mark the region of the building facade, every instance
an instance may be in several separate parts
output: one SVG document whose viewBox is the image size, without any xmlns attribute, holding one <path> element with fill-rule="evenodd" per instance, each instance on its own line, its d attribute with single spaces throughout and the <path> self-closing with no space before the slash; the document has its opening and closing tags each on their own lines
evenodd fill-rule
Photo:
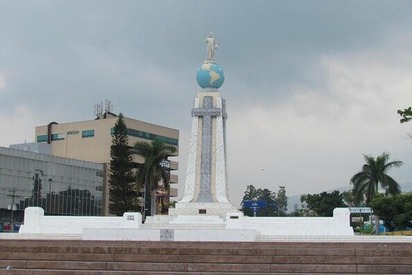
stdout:
<svg viewBox="0 0 412 275">
<path fill-rule="evenodd" d="M 103 193 L 105 178 L 103 164 L 80 160 L 71 159 L 10 148 L 0 147 L 0 218 L 3 222 L 14 223 L 22 222 L 23 213 L 24 209 L 29 206 L 39 206 L 43 208 L 48 215 L 67 215 L 90 216 L 99 216 L 103 214 Z"/>
<path fill-rule="evenodd" d="M 60 123 L 53 122 L 46 125 L 36 127 L 35 132 L 36 142 L 50 144 L 52 155 L 57 156 L 101 163 L 107 167 L 110 162 L 110 150 L 112 142 L 112 134 L 113 128 L 118 118 L 115 114 L 108 112 L 100 115 L 95 119 L 86 121 L 64 123 Z M 169 145 L 175 146 L 177 150 L 173 156 L 178 156 L 179 131 L 178 130 L 125 117 L 123 118 L 128 130 L 129 146 L 132 147 L 136 142 L 141 141 L 149 142 L 153 140 L 159 140 Z M 173 174 L 173 171 L 178 169 L 178 162 L 171 160 L 170 167 L 170 182 L 172 185 L 170 192 L 170 197 L 177 197 L 177 188 L 172 187 L 179 181 L 177 175 Z M 103 192 L 103 214 L 108 215 L 109 194 L 108 177 L 108 172 L 106 168 L 105 173 L 105 182 Z M 142 157 L 134 155 L 133 160 L 137 167 L 144 161 Z"/>
</svg>

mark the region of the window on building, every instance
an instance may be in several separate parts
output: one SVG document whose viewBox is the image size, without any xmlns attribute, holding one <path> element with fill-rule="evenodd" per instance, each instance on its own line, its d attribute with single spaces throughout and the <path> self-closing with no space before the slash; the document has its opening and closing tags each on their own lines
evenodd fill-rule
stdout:
<svg viewBox="0 0 412 275">
<path fill-rule="evenodd" d="M 37 142 L 47 142 L 48 138 L 48 136 L 46 135 L 38 135 L 36 139 Z"/>
<path fill-rule="evenodd" d="M 101 177 L 103 177 L 103 171 L 101 170 L 97 170 L 96 172 L 96 176 Z"/>
<path fill-rule="evenodd" d="M 86 130 L 82 131 L 82 138 L 85 138 L 94 137 L 94 130 Z"/>
<path fill-rule="evenodd" d="M 51 140 L 53 141 L 64 140 L 65 138 L 64 139 L 64 134 L 60 133 L 56 133 L 58 134 L 52 134 L 51 136 Z"/>
</svg>

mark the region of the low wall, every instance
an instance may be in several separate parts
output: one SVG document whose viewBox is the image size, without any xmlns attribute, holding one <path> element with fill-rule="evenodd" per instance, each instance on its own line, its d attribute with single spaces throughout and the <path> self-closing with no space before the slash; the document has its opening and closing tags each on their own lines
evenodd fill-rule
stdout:
<svg viewBox="0 0 412 275">
<path fill-rule="evenodd" d="M 279 235 L 286 236 L 315 235 L 327 235 L 331 236 L 335 235 L 344 236 L 353 236 L 354 234 L 352 227 L 350 225 L 350 211 L 346 208 L 334 208 L 333 217 L 253 217 L 244 217 L 242 213 L 228 213 L 226 219 L 226 229 L 241 229 L 248 230 L 253 229 L 257 231 L 259 236 L 275 236 Z"/>
<path fill-rule="evenodd" d="M 83 234 L 83 228 L 139 228 L 142 223 L 142 218 L 140 213 L 130 212 L 124 213 L 123 217 L 112 217 L 90 216 L 44 216 L 44 210 L 39 207 L 29 207 L 25 209 L 24 223 L 20 228 L 19 233 L 36 234 Z"/>
<path fill-rule="evenodd" d="M 142 218 L 140 213 L 126 213 L 121 217 L 59 216 L 44 216 L 44 209 L 37 207 L 30 207 L 25 210 L 25 223 L 21 227 L 19 233 L 51 235 L 77 235 L 85 240 L 113 240 L 188 241 L 254 241 L 279 236 L 354 236 L 353 230 L 350 226 L 350 211 L 345 208 L 334 209 L 334 217 L 246 217 L 241 213 L 227 213 L 226 219 L 216 216 L 203 216 L 199 215 L 185 216 L 156 216 L 148 220 L 142 225 Z"/>
</svg>

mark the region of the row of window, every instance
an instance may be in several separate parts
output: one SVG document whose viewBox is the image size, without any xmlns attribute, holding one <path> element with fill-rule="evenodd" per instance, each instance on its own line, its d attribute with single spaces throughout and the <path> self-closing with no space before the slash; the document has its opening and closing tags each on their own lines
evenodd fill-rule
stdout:
<svg viewBox="0 0 412 275">
<path fill-rule="evenodd" d="M 130 136 L 142 138 L 152 140 L 158 140 L 168 144 L 174 145 L 178 146 L 178 140 L 173 138 L 162 136 L 146 132 L 129 128 L 127 128 L 127 132 Z M 113 133 L 113 129 L 112 127 L 112 131 Z"/>
<path fill-rule="evenodd" d="M 60 133 L 56 134 L 52 134 L 51 137 L 51 141 L 53 141 L 64 140 L 65 138 L 64 134 Z M 86 130 L 82 131 L 82 138 L 85 138 L 94 137 L 94 130 Z M 48 136 L 46 135 L 40 135 L 36 137 L 37 142 L 47 142 L 48 138 Z M 77 131 L 71 131 L 66 133 L 68 134 L 66 135 L 74 135 L 80 133 Z"/>
<path fill-rule="evenodd" d="M 178 139 L 170 138 L 171 137 L 162 136 L 146 132 L 129 128 L 127 128 L 127 132 L 130 136 L 142 138 L 152 140 L 158 140 L 168 144 L 178 146 Z M 82 138 L 87 138 L 94 137 L 94 130 L 86 130 L 82 131 Z M 60 134 L 52 134 L 51 137 L 51 141 L 65 140 L 64 134 L 58 133 Z M 46 135 L 40 135 L 36 137 L 37 142 L 47 142 L 48 136 Z M 78 131 L 71 131 L 67 133 L 69 135 L 78 134 Z M 113 135 L 113 129 L 112 127 L 111 132 Z"/>
</svg>

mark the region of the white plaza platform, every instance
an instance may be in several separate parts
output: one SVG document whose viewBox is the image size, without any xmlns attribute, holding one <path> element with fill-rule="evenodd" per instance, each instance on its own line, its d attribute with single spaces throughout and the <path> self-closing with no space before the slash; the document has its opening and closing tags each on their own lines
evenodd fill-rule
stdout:
<svg viewBox="0 0 412 275">
<path fill-rule="evenodd" d="M 143 225 L 140 213 L 126 213 L 121 217 L 85 217 L 63 216 L 44 216 L 43 208 L 35 207 L 30 207 L 25 209 L 25 221 L 17 235 L 22 238 L 44 238 L 63 237 L 88 240 L 136 240 L 159 241 L 271 241 L 298 239 L 352 239 L 354 234 L 349 222 L 349 210 L 344 208 L 338 208 L 334 210 L 334 216 L 329 218 L 311 217 L 244 217 L 242 213 L 227 213 L 226 217 L 199 215 L 157 216 L 149 217 Z"/>
</svg>

